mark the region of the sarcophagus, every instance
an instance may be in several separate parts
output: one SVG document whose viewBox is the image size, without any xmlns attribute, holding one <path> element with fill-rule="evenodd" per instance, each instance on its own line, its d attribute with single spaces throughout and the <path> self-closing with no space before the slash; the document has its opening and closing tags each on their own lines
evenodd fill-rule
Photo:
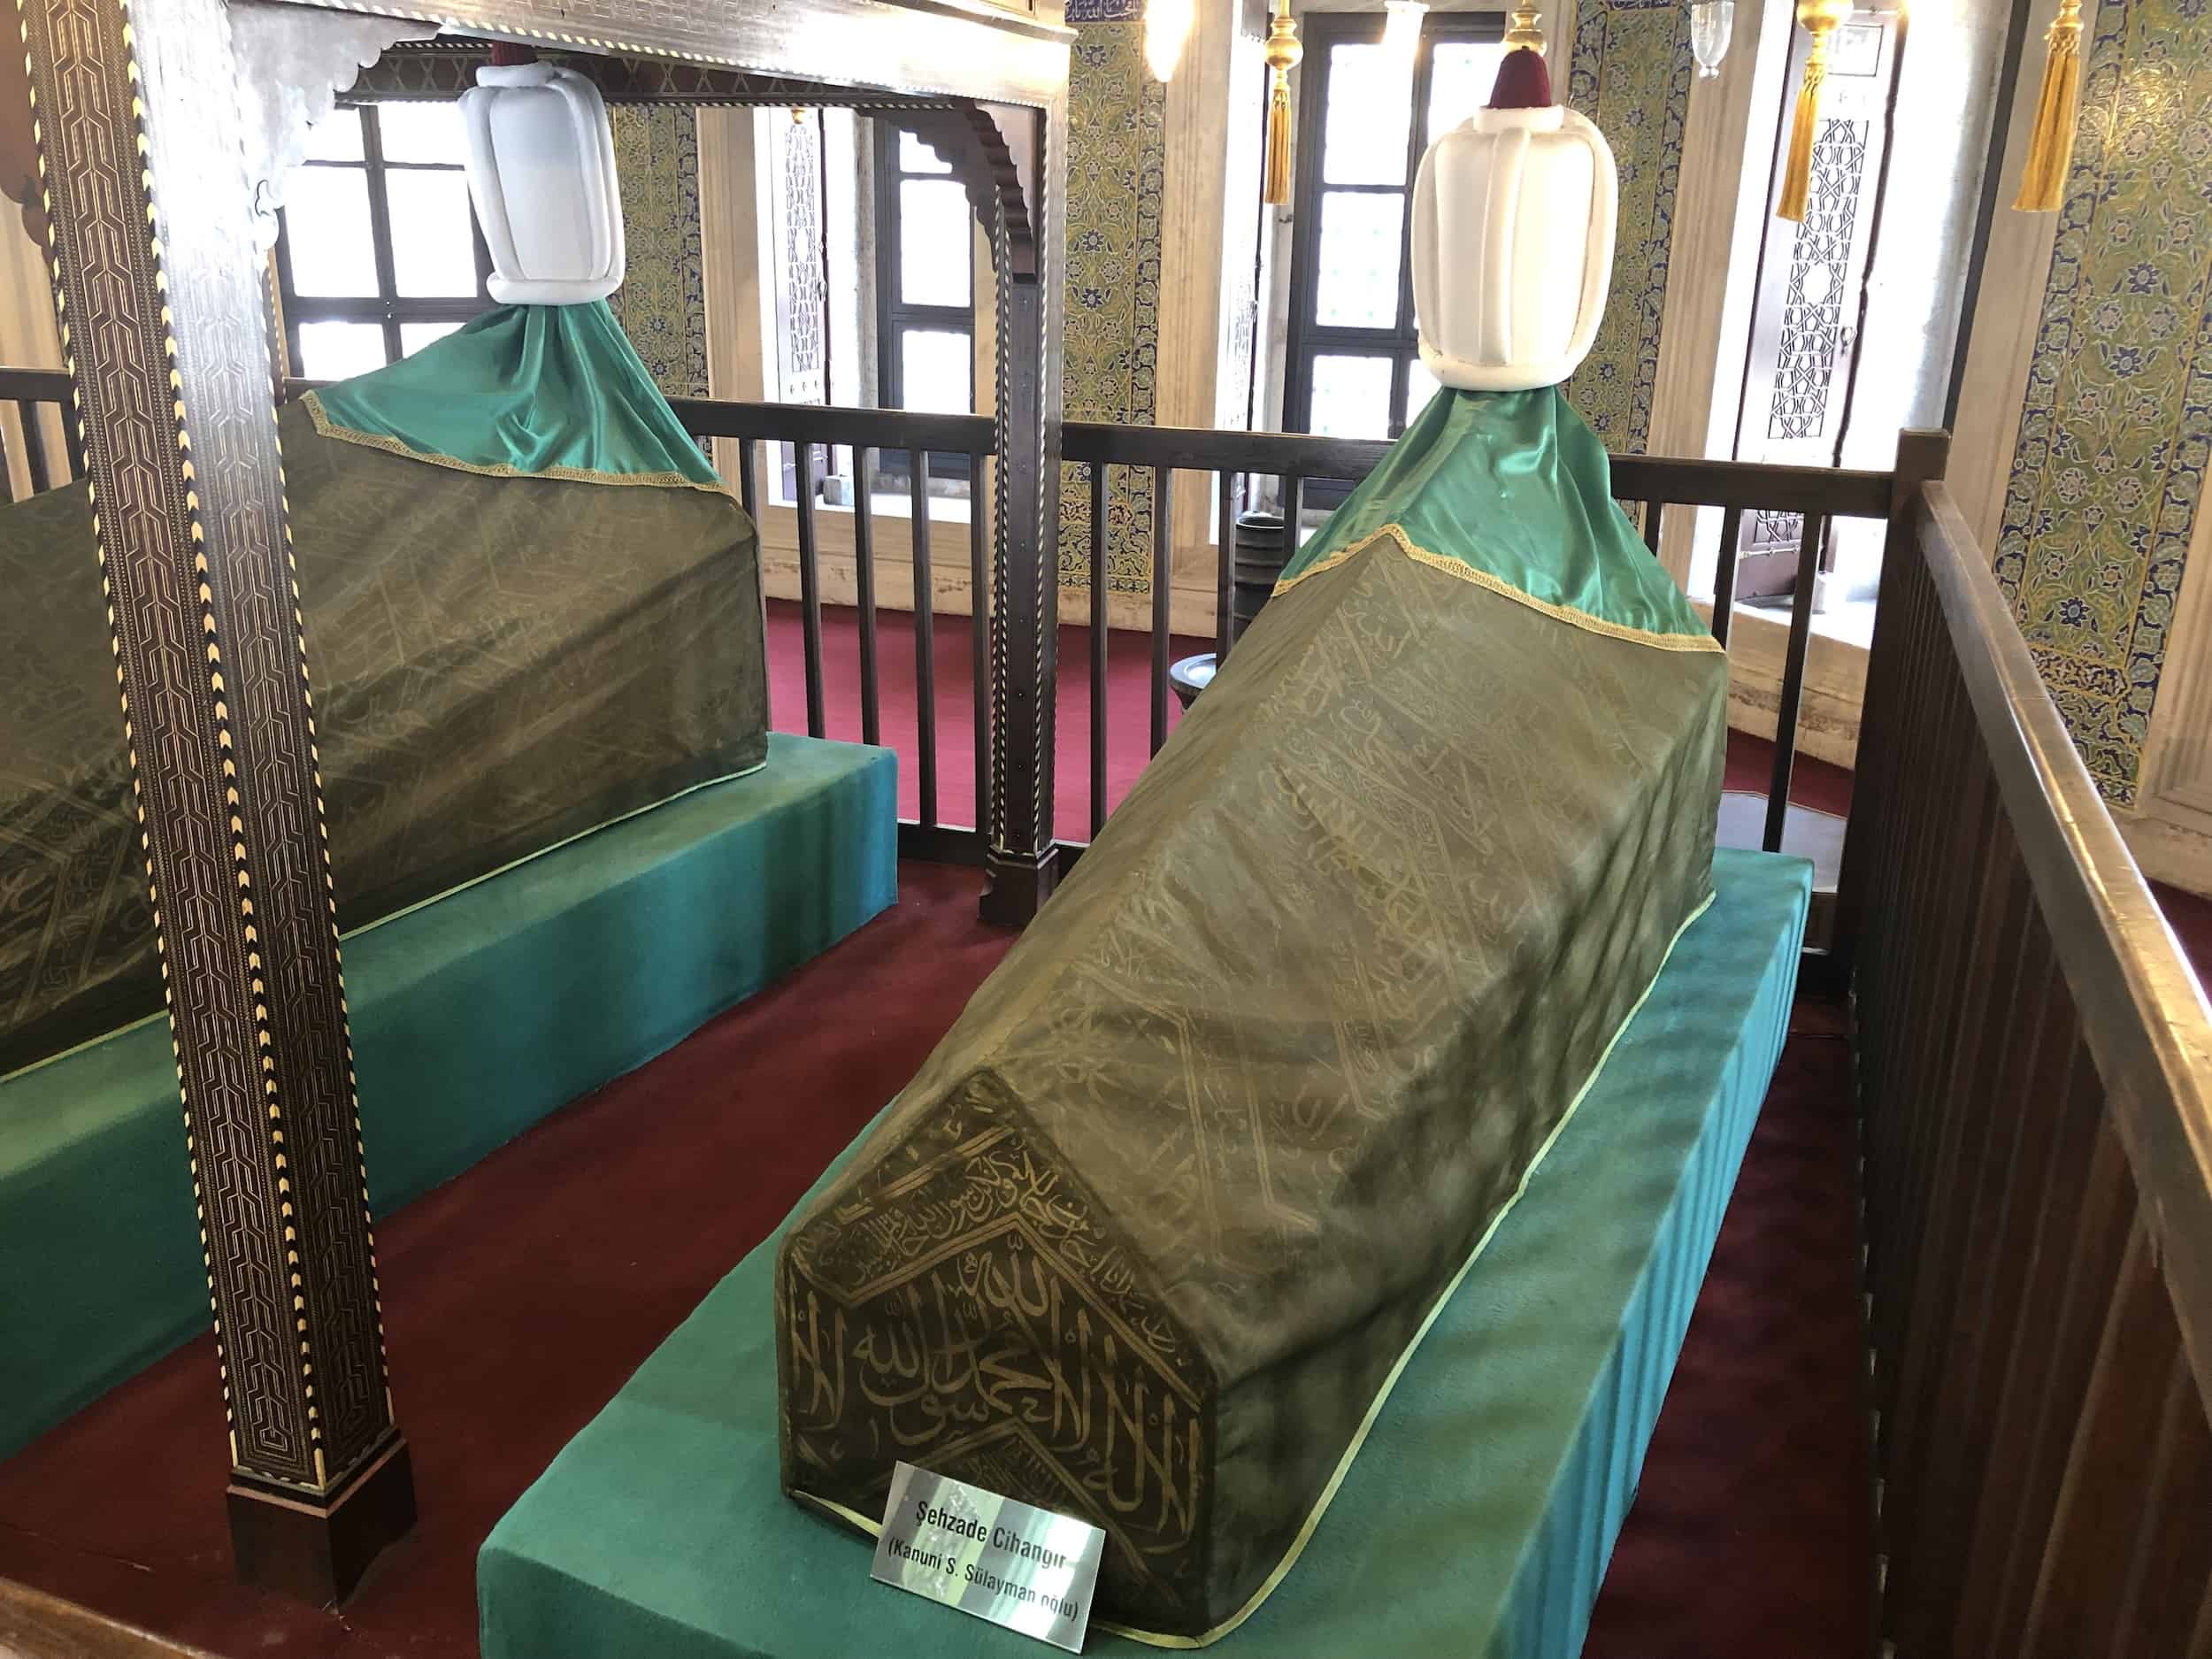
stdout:
<svg viewBox="0 0 2212 1659">
<path fill-rule="evenodd" d="M 899 1459 L 1097 1523 L 1108 1536 L 1097 1616 L 1146 1632 L 1203 1639 L 1240 1617 L 1296 1553 L 1411 1347 L 1598 1068 L 1681 930 L 1709 899 L 1727 662 L 1612 503 L 1602 449 L 1551 388 L 1507 394 L 1445 392 L 1310 547 L 1173 737 L 843 1174 L 788 1233 L 778 1271 L 783 1482 L 793 1495 L 854 1521 L 874 1522 Z"/>
</svg>

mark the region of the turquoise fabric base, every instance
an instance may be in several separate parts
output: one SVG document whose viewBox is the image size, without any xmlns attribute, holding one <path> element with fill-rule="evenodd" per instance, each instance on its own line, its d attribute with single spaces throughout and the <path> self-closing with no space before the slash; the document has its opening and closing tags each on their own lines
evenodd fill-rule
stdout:
<svg viewBox="0 0 2212 1659">
<path fill-rule="evenodd" d="M 774 733 L 763 771 L 696 790 L 349 937 L 344 950 L 372 1203 L 380 1216 L 450 1179 L 558 1107 L 661 1053 L 713 1015 L 828 947 L 895 901 L 896 757 L 889 751 Z M 166 1019 L 154 1019 L 0 1082 L 0 1455 L 5 1454 L 208 1326 L 209 1311 Z"/>
<path fill-rule="evenodd" d="M 1637 1478 L 1733 1180 L 1787 1028 L 1812 871 L 1798 858 L 1724 850 L 1716 856 L 1717 902 L 1686 933 L 1588 1094 L 1414 1356 L 1303 1555 L 1269 1600 L 1214 1651 L 1274 1659 L 1381 1655 L 1574 1655 Z M 479 1555 L 480 1634 L 484 1658 L 810 1659 L 896 1654 L 906 1659 L 1035 1655 L 1033 1641 L 869 1580 L 870 1544 L 785 1500 L 779 1488 L 771 1240 L 747 1256 L 495 1527 Z M 1087 1651 L 1134 1653 L 1136 1643 L 1094 1631 Z"/>
</svg>

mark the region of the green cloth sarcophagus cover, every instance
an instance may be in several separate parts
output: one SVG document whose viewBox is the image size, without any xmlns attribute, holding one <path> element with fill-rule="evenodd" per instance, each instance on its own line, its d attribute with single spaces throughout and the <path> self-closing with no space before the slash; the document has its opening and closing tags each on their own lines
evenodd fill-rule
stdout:
<svg viewBox="0 0 2212 1659">
<path fill-rule="evenodd" d="M 279 419 L 341 926 L 364 925 L 695 785 L 757 767 L 766 757 L 766 682 L 756 529 L 685 433 L 604 305 L 498 308 L 399 363 L 287 405 Z M 0 1073 L 35 1062 L 161 1008 L 160 976 L 109 634 L 101 609 L 88 486 L 81 480 L 0 510 L 0 577 L 19 603 L 0 607 L 0 653 L 35 692 L 0 705 Z"/>
<path fill-rule="evenodd" d="M 797 1498 L 872 1525 L 900 1459 L 1095 1522 L 1108 1533 L 1097 1617 L 1147 1638 L 1187 1646 L 1233 1628 L 1298 1555 L 1406 1356 L 1597 1071 L 1680 932 L 1709 900 L 1727 662 L 1613 503 L 1601 446 L 1548 388 L 1515 394 L 1443 392 L 1320 534 L 1079 864 L 840 1178 L 788 1233 L 777 1275 L 783 1482 Z"/>
</svg>

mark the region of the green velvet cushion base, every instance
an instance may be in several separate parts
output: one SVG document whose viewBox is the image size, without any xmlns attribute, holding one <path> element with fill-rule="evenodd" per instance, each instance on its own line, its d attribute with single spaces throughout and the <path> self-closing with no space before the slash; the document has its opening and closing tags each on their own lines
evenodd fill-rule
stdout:
<svg viewBox="0 0 2212 1659">
<path fill-rule="evenodd" d="M 1801 859 L 1724 850 L 1715 858 L 1716 903 L 1686 934 L 1587 1095 L 1409 1363 L 1303 1555 L 1268 1601 L 1215 1651 L 1288 1659 L 1371 1655 L 1574 1655 L 1637 1477 L 1735 1174 L 1786 1031 L 1812 873 Z M 495 1528 L 479 1555 L 480 1634 L 485 1659 L 653 1655 L 658 1659 L 790 1659 L 883 1654 L 921 1659 L 1038 1654 L 1031 1640 L 869 1581 L 870 1545 L 785 1499 L 779 1487 L 771 1238 L 720 1284 Z M 1087 1650 L 1138 1653 L 1136 1644 L 1094 1631 Z"/>
<path fill-rule="evenodd" d="M 896 757 L 884 750 L 774 733 L 763 771 L 703 787 L 347 938 L 344 952 L 372 1202 L 380 1216 L 451 1178 L 551 1111 L 669 1048 L 709 1018 L 817 954 L 895 902 L 896 881 Z M 0 1455 L 208 1327 L 209 1314 L 167 1021 L 157 1018 L 0 1082 Z"/>
</svg>

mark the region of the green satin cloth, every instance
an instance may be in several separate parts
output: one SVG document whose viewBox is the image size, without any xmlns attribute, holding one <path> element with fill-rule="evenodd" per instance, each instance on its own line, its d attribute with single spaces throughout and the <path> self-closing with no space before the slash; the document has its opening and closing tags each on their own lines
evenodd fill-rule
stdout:
<svg viewBox="0 0 2212 1659">
<path fill-rule="evenodd" d="M 1458 563 L 1543 604 L 1636 632 L 1703 639 L 1709 632 L 1669 574 L 1645 546 L 1611 494 L 1609 460 L 1601 441 L 1554 387 L 1516 392 L 1440 391 L 1368 478 L 1356 488 L 1284 571 L 1286 585 L 1330 560 L 1348 557 L 1395 525 L 1410 545 L 1435 559 Z"/>
<path fill-rule="evenodd" d="M 584 304 L 503 306 L 479 316 L 455 333 L 380 370 L 322 388 L 306 400 L 323 434 L 470 471 L 590 481 L 719 486 L 719 479 L 676 417 L 604 301 Z"/>
</svg>

